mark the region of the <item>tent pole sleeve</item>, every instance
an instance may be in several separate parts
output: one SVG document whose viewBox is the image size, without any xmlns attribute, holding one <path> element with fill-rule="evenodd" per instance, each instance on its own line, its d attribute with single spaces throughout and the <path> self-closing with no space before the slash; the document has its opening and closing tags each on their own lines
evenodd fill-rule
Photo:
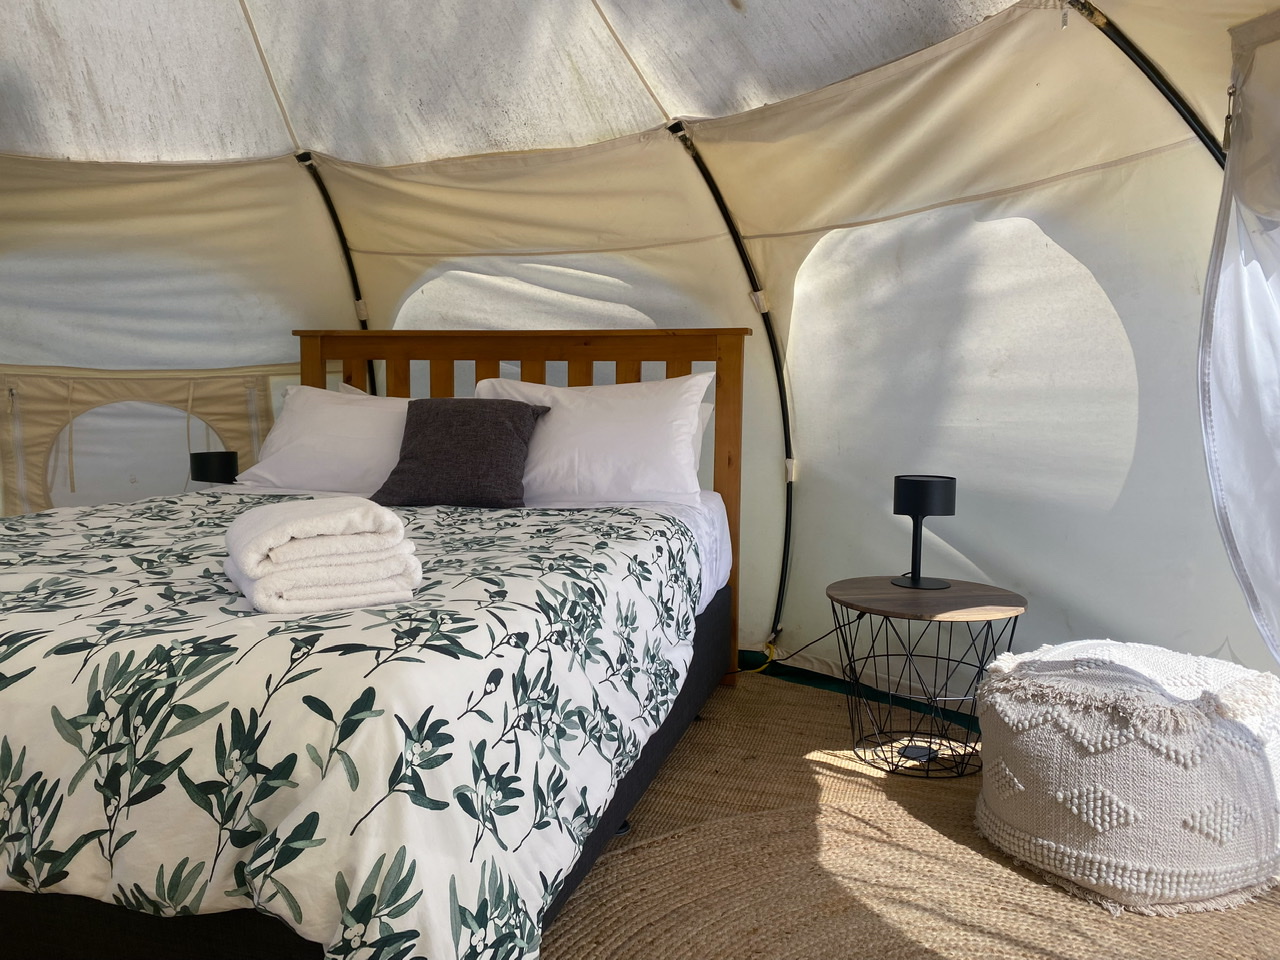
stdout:
<svg viewBox="0 0 1280 960">
<path fill-rule="evenodd" d="M 697 168 L 717 206 L 735 246 L 752 291 L 752 300 L 759 311 L 771 354 L 779 399 L 785 456 L 787 468 L 785 486 L 785 513 L 782 558 L 769 643 L 773 643 L 782 630 L 780 623 L 789 575 L 792 545 L 794 459 L 788 397 L 780 346 L 759 279 L 742 236 L 730 212 L 726 201 L 705 161 L 681 121 L 677 120 L 667 128 L 682 144 Z"/>
<path fill-rule="evenodd" d="M 346 265 L 355 305 L 356 317 L 362 330 L 368 330 L 368 316 L 353 259 L 345 233 L 331 196 L 309 151 L 304 151 L 295 155 L 295 159 L 308 171 L 319 192 L 335 231 Z M 377 394 L 377 383 L 373 361 L 368 361 L 368 384 L 372 393 Z"/>
<path fill-rule="evenodd" d="M 1220 167 L 1225 167 L 1225 149 L 1202 119 L 1162 72 L 1120 28 L 1088 0 L 1064 0 L 1067 4 L 1100 30 L 1143 73 L 1188 125 L 1214 158 Z"/>
</svg>

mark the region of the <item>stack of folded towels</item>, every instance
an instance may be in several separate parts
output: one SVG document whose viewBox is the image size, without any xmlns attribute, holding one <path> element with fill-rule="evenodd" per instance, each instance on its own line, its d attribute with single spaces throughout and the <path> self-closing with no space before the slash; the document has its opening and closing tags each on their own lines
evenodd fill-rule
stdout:
<svg viewBox="0 0 1280 960">
<path fill-rule="evenodd" d="M 421 562 L 414 556 L 414 544 L 406 539 L 403 521 L 391 510 L 359 497 L 337 497 L 275 503 L 250 509 L 231 524 L 226 535 L 226 573 L 257 610 L 272 613 L 308 613 L 409 601 L 422 580 Z"/>
</svg>

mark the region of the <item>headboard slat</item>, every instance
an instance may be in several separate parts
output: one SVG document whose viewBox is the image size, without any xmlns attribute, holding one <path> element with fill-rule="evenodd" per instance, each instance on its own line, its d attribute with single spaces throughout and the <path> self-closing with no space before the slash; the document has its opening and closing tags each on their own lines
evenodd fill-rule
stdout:
<svg viewBox="0 0 1280 960">
<path fill-rule="evenodd" d="M 615 365 L 615 379 L 617 383 L 633 383 L 642 381 L 642 362 L 637 360 L 618 360 Z"/>
<path fill-rule="evenodd" d="M 407 356 L 386 360 L 386 395 L 390 397 L 408 397 L 410 393 L 410 362 Z"/>
<path fill-rule="evenodd" d="M 368 390 L 367 371 L 367 363 L 352 359 L 343 359 L 343 382 L 348 385 L 364 391 Z M 322 382 L 321 387 L 326 386 Z"/>
<path fill-rule="evenodd" d="M 537 359 L 523 359 L 520 366 L 520 377 L 521 381 L 540 384 L 546 384 L 546 361 Z"/>
<path fill-rule="evenodd" d="M 475 363 L 475 380 L 477 383 L 485 379 L 498 379 L 501 375 L 501 362 L 497 360 L 488 359 L 484 360 L 477 360 Z"/>
<path fill-rule="evenodd" d="M 453 397 L 455 390 L 454 359 L 430 359 L 430 396 L 434 398 L 444 398 Z"/>
<path fill-rule="evenodd" d="M 594 366 L 591 360 L 574 359 L 568 362 L 567 385 L 571 387 L 588 386 L 593 384 L 594 378 Z"/>
</svg>

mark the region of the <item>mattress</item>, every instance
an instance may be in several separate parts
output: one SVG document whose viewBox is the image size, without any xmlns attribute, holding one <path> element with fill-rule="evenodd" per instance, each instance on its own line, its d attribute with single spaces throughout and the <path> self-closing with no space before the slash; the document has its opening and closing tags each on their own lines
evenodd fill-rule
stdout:
<svg viewBox="0 0 1280 960">
<path fill-rule="evenodd" d="M 423 559 L 425 580 L 413 603 L 301 616 L 255 614 L 221 574 L 222 534 L 233 516 L 265 500 L 236 489 L 0 519 L 0 834 L 1 888 L 81 894 L 164 916 L 251 907 L 278 917 L 336 957 L 538 956 L 543 916 L 616 788 L 672 705 L 690 660 L 695 611 L 705 590 L 696 517 L 635 506 L 572 510 L 399 509 Z"/>
</svg>

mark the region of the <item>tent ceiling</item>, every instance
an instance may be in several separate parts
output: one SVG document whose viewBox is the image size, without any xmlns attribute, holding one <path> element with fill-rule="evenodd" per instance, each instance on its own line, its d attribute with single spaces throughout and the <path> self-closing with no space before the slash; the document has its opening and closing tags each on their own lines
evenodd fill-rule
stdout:
<svg viewBox="0 0 1280 960">
<path fill-rule="evenodd" d="M 291 151 L 291 145 L 239 6 L 233 2 L 161 4 L 126 0 L 4 0 L 0 22 L 0 153 L 82 160 L 204 160 L 274 156 Z"/>
<path fill-rule="evenodd" d="M 271 157 L 304 148 L 363 163 L 394 164 L 484 153 L 584 145 L 648 129 L 674 117 L 722 117 L 801 94 L 906 55 L 968 28 L 1007 5 L 1005 0 L 796 0 L 783 4 L 750 0 L 493 0 L 389 0 L 355 4 L 332 0 L 5 0 L 0 6 L 0 153 L 81 160 L 202 161 Z M 1097 5 L 1156 61 L 1213 130 L 1221 125 L 1230 63 L 1228 27 L 1267 12 L 1268 0 L 1103 0 Z M 1026 6 L 1056 7 L 1060 0 L 1024 0 Z"/>
<path fill-rule="evenodd" d="M 912 52 L 967 28 L 1006 5 L 1006 0 L 905 0 L 891 4 L 851 0 L 799 0 L 783 5 L 751 0 L 655 0 L 635 5 L 612 0 L 440 0 L 426 5 L 406 0 L 354 4 L 331 0 L 217 0 L 4 0 L 0 28 L 0 153 L 85 160 L 206 161 L 276 156 L 300 147 L 363 163 L 394 164 L 470 154 L 583 145 L 651 128 L 674 116 L 723 116 L 803 93 Z"/>
</svg>

